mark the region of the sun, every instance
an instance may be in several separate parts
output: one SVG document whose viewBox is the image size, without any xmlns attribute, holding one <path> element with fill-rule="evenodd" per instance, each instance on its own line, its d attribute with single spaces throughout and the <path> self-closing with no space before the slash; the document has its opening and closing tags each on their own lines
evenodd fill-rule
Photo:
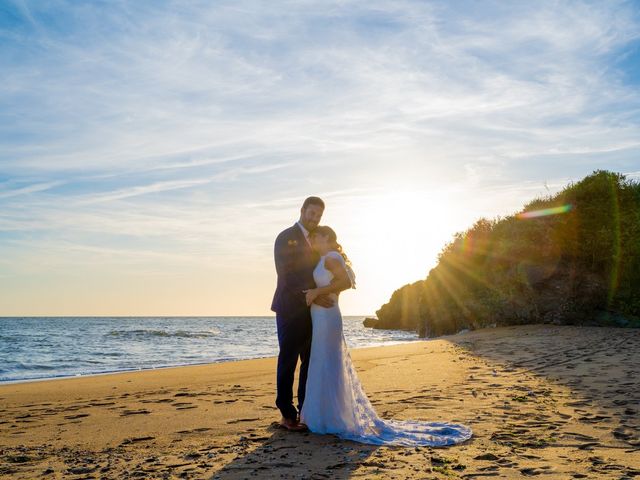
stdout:
<svg viewBox="0 0 640 480">
<path fill-rule="evenodd" d="M 357 276 L 357 290 L 343 295 L 341 302 L 345 314 L 370 314 L 388 301 L 393 291 L 408 283 L 426 278 L 428 271 L 435 265 L 438 254 L 456 231 L 456 225 L 452 220 L 456 215 L 434 192 L 409 192 L 390 192 L 382 195 L 360 196 L 340 209 L 339 215 L 327 220 L 333 223 L 343 246 L 352 263 Z"/>
</svg>

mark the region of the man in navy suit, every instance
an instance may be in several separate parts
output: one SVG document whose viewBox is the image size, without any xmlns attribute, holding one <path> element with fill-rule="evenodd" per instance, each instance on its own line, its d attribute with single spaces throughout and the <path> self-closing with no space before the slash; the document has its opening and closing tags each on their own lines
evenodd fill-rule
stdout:
<svg viewBox="0 0 640 480">
<path fill-rule="evenodd" d="M 277 276 L 277 285 L 271 308 L 276 314 L 279 351 L 277 370 L 277 393 L 276 404 L 282 415 L 281 425 L 290 430 L 305 430 L 304 425 L 300 424 L 298 416 L 303 404 L 304 400 L 311 345 L 312 329 L 310 310 L 306 303 L 304 290 L 316 287 L 313 277 L 313 271 L 319 259 L 318 255 L 311 247 L 309 235 L 319 224 L 325 205 L 319 197 L 309 197 L 304 201 L 298 222 L 280 233 L 275 242 L 274 253 Z M 293 404 L 293 391 L 294 375 L 299 357 L 301 362 L 298 389 L 298 411 Z M 313 302 L 325 307 L 332 307 L 333 301 L 325 295 Z"/>
</svg>

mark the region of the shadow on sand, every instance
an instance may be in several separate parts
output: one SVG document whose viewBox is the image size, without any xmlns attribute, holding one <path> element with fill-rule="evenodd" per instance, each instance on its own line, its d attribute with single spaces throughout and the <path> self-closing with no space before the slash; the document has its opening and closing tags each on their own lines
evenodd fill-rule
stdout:
<svg viewBox="0 0 640 480">
<path fill-rule="evenodd" d="M 590 406 L 616 410 L 629 406 L 640 396 L 640 368 L 637 362 L 637 355 L 640 350 L 640 329 L 538 325 L 495 328 L 495 335 L 487 335 L 492 332 L 486 329 L 464 335 L 447 337 L 448 341 L 469 349 L 474 354 L 502 366 L 505 372 L 517 378 L 525 374 L 530 374 L 550 380 L 570 388 L 576 395 L 568 405 L 575 406 Z"/>
<path fill-rule="evenodd" d="M 274 423 L 268 429 L 270 436 L 257 442 L 252 442 L 248 450 L 213 474 L 211 479 L 282 478 L 326 479 L 350 479 L 353 472 L 361 466 L 376 467 L 376 461 L 370 458 L 378 447 L 349 441 L 345 441 L 331 435 L 315 435 L 309 432 L 295 433 L 283 430 Z"/>
</svg>

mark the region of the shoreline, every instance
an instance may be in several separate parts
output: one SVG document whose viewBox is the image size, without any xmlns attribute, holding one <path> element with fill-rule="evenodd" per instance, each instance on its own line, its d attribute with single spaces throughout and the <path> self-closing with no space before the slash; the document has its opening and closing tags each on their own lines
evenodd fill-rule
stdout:
<svg viewBox="0 0 640 480">
<path fill-rule="evenodd" d="M 506 479 L 548 473 L 547 478 L 631 478 L 639 475 L 640 427 L 634 398 L 640 398 L 640 367 L 635 360 L 640 350 L 640 332 L 618 328 L 530 325 L 486 329 L 396 345 L 350 349 L 353 361 L 367 395 L 381 418 L 455 422 L 469 425 L 475 434 L 469 442 L 446 448 L 417 448 L 379 447 L 338 440 L 331 435 L 295 434 L 273 427 L 280 415 L 275 407 L 275 357 L 70 378 L 0 385 L 0 474 L 16 479 L 45 478 L 127 478 L 326 478 L 371 478 L 481 478 L 490 474 Z"/>
<path fill-rule="evenodd" d="M 0 321 L 3 333 L 0 345 L 0 384 L 87 376 L 208 364 L 278 356 L 276 325 L 271 317 L 250 317 L 242 318 L 222 317 L 198 319 L 160 319 L 149 317 L 113 321 L 92 317 L 88 320 L 48 318 L 44 320 L 10 318 L 7 322 Z M 348 345 L 355 348 L 398 344 L 418 340 L 417 334 L 393 330 L 381 332 L 365 328 L 360 317 L 345 317 L 344 332 Z"/>
<path fill-rule="evenodd" d="M 32 378 L 9 380 L 0 380 L 0 386 L 7 385 L 36 382 L 47 382 L 57 380 L 80 378 L 88 378 L 96 376 L 111 375 L 126 373 L 153 371 L 175 368 L 180 368 L 196 366 L 214 365 L 235 362 L 239 362 L 272 358 L 277 358 L 277 355 L 267 355 L 248 358 L 242 358 L 224 359 L 206 362 L 171 365 L 153 367 L 125 369 L 101 372 L 54 376 L 52 377 Z M 375 348 L 399 345 L 408 344 L 423 341 L 429 341 L 435 339 L 421 338 L 417 338 L 413 340 L 381 342 L 377 344 L 356 347 L 348 349 L 351 351 L 368 348 Z"/>
</svg>

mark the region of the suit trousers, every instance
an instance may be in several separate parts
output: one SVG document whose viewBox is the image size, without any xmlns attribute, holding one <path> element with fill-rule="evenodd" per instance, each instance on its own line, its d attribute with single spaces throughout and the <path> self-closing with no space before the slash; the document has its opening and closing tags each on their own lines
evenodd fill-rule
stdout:
<svg viewBox="0 0 640 480">
<path fill-rule="evenodd" d="M 277 371 L 277 391 L 276 404 L 284 418 L 295 420 L 302 407 L 304 400 L 312 337 L 312 327 L 310 311 L 306 310 L 294 316 L 277 314 L 276 319 L 279 348 Z M 301 363 L 297 394 L 298 410 L 293 406 L 293 390 L 294 376 L 299 358 Z"/>
</svg>

